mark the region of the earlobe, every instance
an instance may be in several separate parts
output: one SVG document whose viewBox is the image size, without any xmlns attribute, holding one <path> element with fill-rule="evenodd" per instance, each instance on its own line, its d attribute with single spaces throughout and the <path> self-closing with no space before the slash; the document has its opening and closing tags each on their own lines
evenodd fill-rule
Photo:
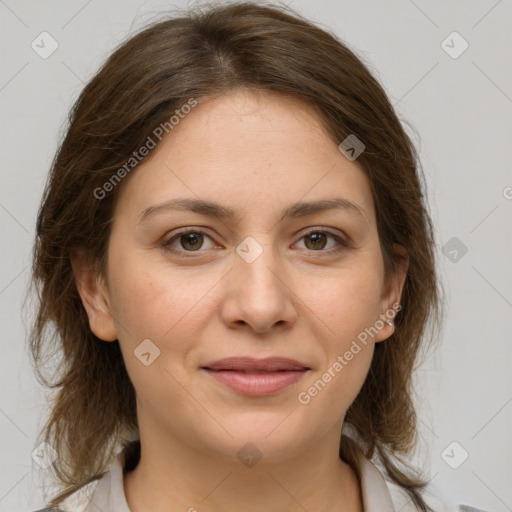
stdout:
<svg viewBox="0 0 512 512">
<path fill-rule="evenodd" d="M 375 342 L 385 341 L 392 335 L 395 329 L 395 323 L 394 318 L 401 307 L 400 304 L 402 293 L 406 278 L 409 264 L 409 256 L 407 251 L 404 246 L 395 243 L 393 246 L 395 254 L 395 273 L 390 277 L 381 297 L 381 307 L 382 311 L 380 317 L 383 324 L 383 328 L 379 330 L 374 339 Z"/>
<path fill-rule="evenodd" d="M 87 257 L 84 251 L 80 250 L 75 252 L 71 257 L 71 262 L 76 285 L 84 307 L 87 313 L 91 330 L 97 337 L 105 341 L 115 341 L 117 337 L 116 327 L 111 310 L 110 302 L 107 288 L 103 278 L 94 267 L 95 267 L 91 258 Z"/>
</svg>

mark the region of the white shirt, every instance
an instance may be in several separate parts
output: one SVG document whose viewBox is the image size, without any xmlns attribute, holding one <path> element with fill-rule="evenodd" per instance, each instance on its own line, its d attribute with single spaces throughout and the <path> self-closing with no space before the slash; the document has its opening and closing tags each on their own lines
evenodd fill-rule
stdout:
<svg viewBox="0 0 512 512">
<path fill-rule="evenodd" d="M 108 472 L 100 479 L 89 484 L 72 495 L 62 502 L 59 508 L 66 512 L 99 512 L 130 512 L 124 492 L 123 479 L 124 458 L 120 452 L 112 464 Z M 408 495 L 402 488 L 390 482 L 386 481 L 376 466 L 361 454 L 359 460 L 361 471 L 361 477 L 360 481 L 362 492 L 364 512 L 417 512 Z"/>
</svg>

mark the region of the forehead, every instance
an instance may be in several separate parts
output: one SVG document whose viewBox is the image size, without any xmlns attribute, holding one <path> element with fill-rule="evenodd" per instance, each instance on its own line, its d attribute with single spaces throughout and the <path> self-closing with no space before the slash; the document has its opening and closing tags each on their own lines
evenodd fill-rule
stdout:
<svg viewBox="0 0 512 512">
<path fill-rule="evenodd" d="M 201 101 L 187 114 L 180 117 L 179 121 L 123 185 L 121 202 L 123 208 L 142 210 L 153 204 L 184 196 L 196 199 L 214 200 L 238 211 L 254 206 L 263 209 L 281 210 L 290 203 L 340 195 L 358 204 L 373 216 L 373 203 L 369 183 L 363 169 L 357 162 L 346 159 L 323 127 L 322 121 L 315 109 L 301 99 L 265 91 L 241 90 L 230 94 Z"/>
</svg>

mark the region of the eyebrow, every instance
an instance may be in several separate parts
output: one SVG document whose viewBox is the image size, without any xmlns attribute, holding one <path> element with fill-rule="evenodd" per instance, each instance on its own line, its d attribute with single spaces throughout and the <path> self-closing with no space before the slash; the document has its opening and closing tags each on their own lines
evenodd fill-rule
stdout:
<svg viewBox="0 0 512 512">
<path fill-rule="evenodd" d="M 177 198 L 155 205 L 147 207 L 139 214 L 137 224 L 146 220 L 156 214 L 167 211 L 189 211 L 217 219 L 236 222 L 240 220 L 240 214 L 232 209 L 211 201 L 191 198 Z M 333 209 L 352 211 L 368 219 L 366 211 L 362 207 L 351 201 L 345 198 L 340 198 L 339 197 L 314 201 L 293 203 L 285 209 L 280 218 L 298 218 Z"/>
</svg>

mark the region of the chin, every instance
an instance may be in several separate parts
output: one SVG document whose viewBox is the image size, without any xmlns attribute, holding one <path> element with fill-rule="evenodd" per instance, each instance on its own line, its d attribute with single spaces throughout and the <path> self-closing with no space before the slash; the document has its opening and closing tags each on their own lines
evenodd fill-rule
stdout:
<svg viewBox="0 0 512 512">
<path fill-rule="evenodd" d="M 268 463 L 277 463 L 287 460 L 303 451 L 316 437 L 307 425 L 302 425 L 293 420 L 293 413 L 288 416 L 289 412 L 284 410 L 277 413 L 253 413 L 245 415 L 238 415 L 230 421 L 225 417 L 221 424 L 229 433 L 222 429 L 217 429 L 218 434 L 213 438 L 203 439 L 203 444 L 218 452 L 231 461 L 236 460 L 243 461 L 244 457 L 263 460 Z"/>
</svg>

